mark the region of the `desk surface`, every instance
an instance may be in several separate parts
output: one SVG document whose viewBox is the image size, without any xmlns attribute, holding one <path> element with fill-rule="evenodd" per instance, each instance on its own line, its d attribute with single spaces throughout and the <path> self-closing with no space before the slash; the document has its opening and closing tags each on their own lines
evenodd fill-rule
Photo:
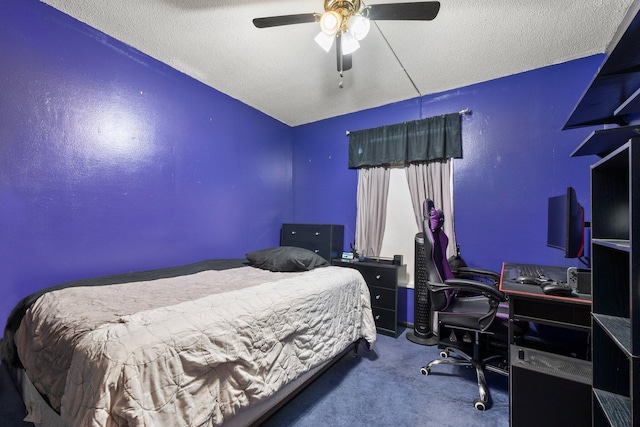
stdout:
<svg viewBox="0 0 640 427">
<path fill-rule="evenodd" d="M 548 295 L 544 293 L 539 285 L 535 284 L 523 284 L 506 278 L 505 272 L 518 265 L 526 265 L 522 264 L 507 263 L 505 262 L 502 267 L 500 286 L 499 285 L 500 290 L 510 295 L 527 297 L 539 299 L 560 301 L 570 303 L 589 305 L 591 304 L 591 294 L 578 294 L 575 296 L 565 297 Z M 564 270 L 566 275 L 566 267 L 562 267 L 544 266 L 545 271 L 557 270 L 559 271 Z"/>
</svg>

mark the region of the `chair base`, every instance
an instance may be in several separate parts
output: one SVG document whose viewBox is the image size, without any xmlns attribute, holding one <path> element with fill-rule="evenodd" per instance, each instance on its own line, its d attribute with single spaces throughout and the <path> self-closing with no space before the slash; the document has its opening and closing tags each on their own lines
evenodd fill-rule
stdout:
<svg viewBox="0 0 640 427">
<path fill-rule="evenodd" d="M 485 369 L 494 372 L 504 375 L 508 375 L 508 371 L 499 367 L 488 364 L 489 361 L 500 356 L 493 356 L 481 361 L 477 360 L 456 348 L 452 347 L 447 347 L 440 353 L 441 358 L 433 360 L 425 366 L 421 368 L 421 373 L 426 376 L 431 372 L 431 368 L 436 365 L 442 364 L 458 366 L 469 366 L 474 368 L 476 372 L 479 394 L 479 398 L 474 400 L 474 407 L 478 410 L 482 411 L 486 410 L 490 397 L 485 375 Z M 460 358 L 449 357 L 450 353 L 455 353 Z"/>
<path fill-rule="evenodd" d="M 414 343 L 422 345 L 431 346 L 438 344 L 439 338 L 432 333 L 429 334 L 424 337 L 420 337 L 414 334 L 413 332 L 409 331 L 406 335 L 407 339 Z"/>
</svg>

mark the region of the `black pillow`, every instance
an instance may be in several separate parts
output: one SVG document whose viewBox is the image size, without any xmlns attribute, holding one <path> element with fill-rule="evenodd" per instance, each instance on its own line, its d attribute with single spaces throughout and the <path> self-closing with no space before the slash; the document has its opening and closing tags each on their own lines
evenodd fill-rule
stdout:
<svg viewBox="0 0 640 427">
<path fill-rule="evenodd" d="M 301 248 L 288 246 L 280 246 L 247 253 L 246 256 L 252 266 L 271 271 L 276 272 L 310 271 L 317 267 L 329 266 L 329 264 L 324 258 L 309 250 Z"/>
</svg>

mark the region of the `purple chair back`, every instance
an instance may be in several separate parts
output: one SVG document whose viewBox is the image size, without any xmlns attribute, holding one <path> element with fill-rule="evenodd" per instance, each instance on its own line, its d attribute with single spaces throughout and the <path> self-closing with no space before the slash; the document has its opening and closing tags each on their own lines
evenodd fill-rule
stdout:
<svg viewBox="0 0 640 427">
<path fill-rule="evenodd" d="M 442 228 L 444 221 L 444 215 L 442 211 L 435 208 L 434 202 L 429 199 L 424 201 L 423 208 L 424 219 L 423 224 L 425 240 L 425 251 L 427 259 L 426 266 L 426 276 L 428 282 L 437 283 L 442 283 L 448 279 L 453 279 L 454 275 L 447 261 L 446 252 L 449 240 Z M 451 299 L 451 291 L 439 292 L 431 293 L 431 297 L 432 309 L 437 311 L 446 309 Z"/>
</svg>

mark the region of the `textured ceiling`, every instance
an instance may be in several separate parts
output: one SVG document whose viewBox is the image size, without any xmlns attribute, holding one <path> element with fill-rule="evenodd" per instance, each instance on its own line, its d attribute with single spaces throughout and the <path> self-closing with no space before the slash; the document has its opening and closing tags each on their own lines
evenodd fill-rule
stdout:
<svg viewBox="0 0 640 427">
<path fill-rule="evenodd" d="M 323 0 L 43 0 L 49 5 L 288 125 L 294 126 L 390 103 L 448 90 L 590 55 L 605 52 L 634 0 L 441 0 L 440 13 L 434 21 L 377 21 L 357 52 L 353 53 L 353 68 L 345 72 L 342 80 L 336 69 L 335 51 L 325 53 L 313 40 L 319 30 L 318 24 L 313 23 L 263 29 L 254 28 L 252 18 L 259 17 L 323 11 Z M 371 0 L 368 4 L 400 2 L 396 0 Z"/>
</svg>

